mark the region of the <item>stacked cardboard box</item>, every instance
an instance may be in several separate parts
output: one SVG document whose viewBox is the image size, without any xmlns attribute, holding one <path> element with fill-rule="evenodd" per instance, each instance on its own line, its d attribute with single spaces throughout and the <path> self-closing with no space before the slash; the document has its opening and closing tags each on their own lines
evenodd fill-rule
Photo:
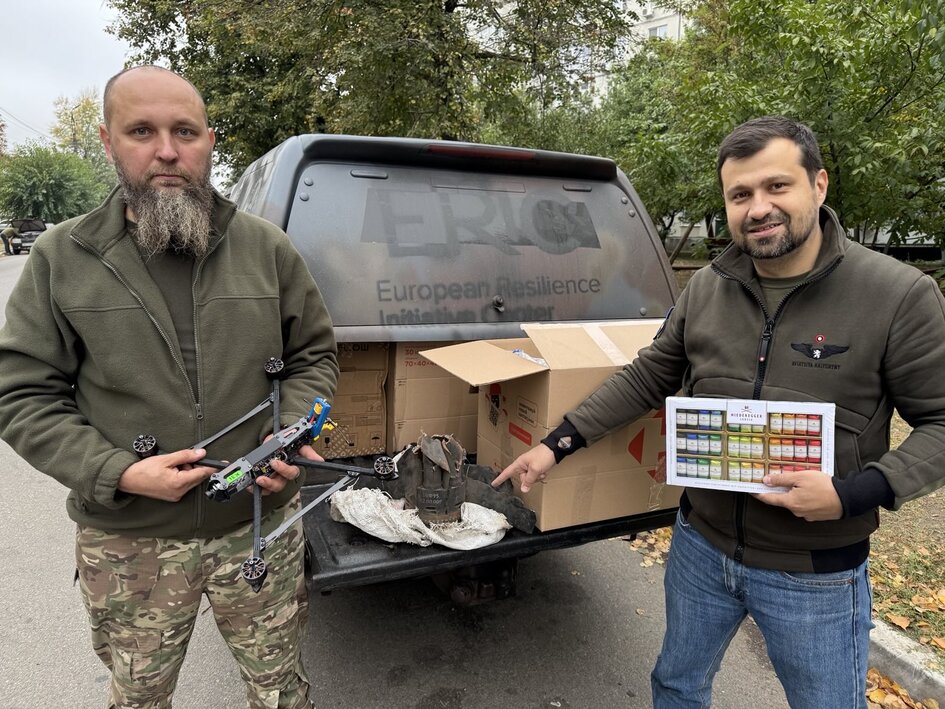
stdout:
<svg viewBox="0 0 945 709">
<path fill-rule="evenodd" d="M 523 326 L 528 337 L 514 340 L 475 341 L 423 352 L 424 356 L 479 389 L 477 412 L 477 462 L 501 469 L 535 445 L 563 420 L 565 415 L 652 340 L 662 320 L 641 320 L 612 323 L 574 325 L 542 324 Z M 665 421 L 663 409 L 640 419 L 568 457 L 553 469 L 547 482 L 520 496 L 537 514 L 539 530 L 548 530 L 676 506 L 681 489 L 665 485 L 658 472 L 658 465 L 665 456 Z"/>
<path fill-rule="evenodd" d="M 315 443 L 315 450 L 327 460 L 336 458 L 386 453 L 387 447 L 387 418 L 385 388 L 389 365 L 390 345 L 386 343 L 340 343 L 338 356 L 341 373 L 329 417 L 337 424 L 335 429 L 322 435 Z"/>
<path fill-rule="evenodd" d="M 420 350 L 447 345 L 452 343 L 422 342 L 392 343 L 387 390 L 388 425 L 387 434 L 389 451 L 395 452 L 416 441 L 420 434 L 452 434 L 470 454 L 476 452 L 477 394 L 467 383 L 420 355 Z"/>
</svg>

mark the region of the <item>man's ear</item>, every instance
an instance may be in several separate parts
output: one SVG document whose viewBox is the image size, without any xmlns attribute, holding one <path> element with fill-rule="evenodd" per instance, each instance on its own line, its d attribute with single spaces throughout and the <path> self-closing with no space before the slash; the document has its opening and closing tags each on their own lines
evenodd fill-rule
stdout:
<svg viewBox="0 0 945 709">
<path fill-rule="evenodd" d="M 213 128 L 208 128 L 208 133 L 210 141 L 211 149 L 215 144 L 215 132 Z"/>
<path fill-rule="evenodd" d="M 822 205 L 825 201 L 829 182 L 828 175 L 825 169 L 821 169 L 815 177 L 814 185 L 818 201 L 818 205 Z"/>
<path fill-rule="evenodd" d="M 106 126 L 103 122 L 99 127 L 100 138 L 104 148 L 108 161 L 113 164 L 114 160 L 112 153 L 109 133 Z"/>
</svg>

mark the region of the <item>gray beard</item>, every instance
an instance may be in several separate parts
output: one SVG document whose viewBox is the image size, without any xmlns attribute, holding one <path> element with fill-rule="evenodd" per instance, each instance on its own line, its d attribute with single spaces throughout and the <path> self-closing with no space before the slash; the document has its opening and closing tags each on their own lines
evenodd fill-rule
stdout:
<svg viewBox="0 0 945 709">
<path fill-rule="evenodd" d="M 125 172 L 120 162 L 116 158 L 115 165 L 119 183 L 123 191 L 125 203 L 133 212 L 137 221 L 136 241 L 146 257 L 164 253 L 169 250 L 201 259 L 209 249 L 211 215 L 213 202 L 211 185 L 205 177 L 200 183 L 190 182 L 178 193 L 159 191 L 146 182 L 134 183 Z"/>
</svg>

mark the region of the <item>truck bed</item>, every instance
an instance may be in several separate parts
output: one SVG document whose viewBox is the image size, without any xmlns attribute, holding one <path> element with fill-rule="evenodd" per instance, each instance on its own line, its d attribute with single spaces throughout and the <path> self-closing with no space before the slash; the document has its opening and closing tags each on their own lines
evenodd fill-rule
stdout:
<svg viewBox="0 0 945 709">
<path fill-rule="evenodd" d="M 391 544 L 370 536 L 350 524 L 335 522 L 330 518 L 328 503 L 317 506 L 303 518 L 305 535 L 310 546 L 311 564 L 310 589 L 324 592 L 388 581 L 433 575 L 465 567 L 499 561 L 526 557 L 541 551 L 564 548 L 605 539 L 633 534 L 671 525 L 675 520 L 676 508 L 667 509 L 568 528 L 528 534 L 512 529 L 499 542 L 476 550 L 458 551 L 435 545 L 423 547 L 403 543 Z M 330 484 L 305 485 L 301 492 L 303 506 L 329 488 Z"/>
</svg>

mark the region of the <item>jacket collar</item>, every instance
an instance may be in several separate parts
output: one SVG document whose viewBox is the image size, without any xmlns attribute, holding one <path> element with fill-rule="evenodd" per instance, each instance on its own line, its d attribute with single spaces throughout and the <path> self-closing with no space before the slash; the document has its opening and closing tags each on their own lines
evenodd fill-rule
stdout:
<svg viewBox="0 0 945 709">
<path fill-rule="evenodd" d="M 813 268 L 805 280 L 813 279 L 835 266 L 843 257 L 849 244 L 846 234 L 836 214 L 830 207 L 822 206 L 820 209 L 819 218 L 823 235 L 822 244 Z M 734 243 L 730 243 L 711 264 L 715 271 L 743 282 L 749 282 L 756 277 L 754 265 L 751 259 L 737 248 Z"/>
<path fill-rule="evenodd" d="M 125 205 L 120 188 L 116 187 L 102 205 L 82 218 L 71 231 L 71 238 L 98 257 L 139 301 L 149 314 L 167 342 L 178 362 L 183 361 L 173 321 L 162 293 L 148 272 L 146 265 L 127 229 L 125 215 Z M 213 191 L 214 204 L 211 220 L 212 236 L 210 246 L 211 253 L 217 248 L 224 237 L 226 229 L 236 210 L 236 206 Z"/>
<path fill-rule="evenodd" d="M 106 253 L 118 242 L 126 237 L 125 204 L 121 188 L 116 186 L 100 206 L 80 219 L 71 232 L 73 236 L 87 246 L 102 254 Z M 216 246 L 219 240 L 223 238 L 227 228 L 236 211 L 236 205 L 213 190 L 213 205 L 211 217 L 211 251 Z"/>
</svg>

